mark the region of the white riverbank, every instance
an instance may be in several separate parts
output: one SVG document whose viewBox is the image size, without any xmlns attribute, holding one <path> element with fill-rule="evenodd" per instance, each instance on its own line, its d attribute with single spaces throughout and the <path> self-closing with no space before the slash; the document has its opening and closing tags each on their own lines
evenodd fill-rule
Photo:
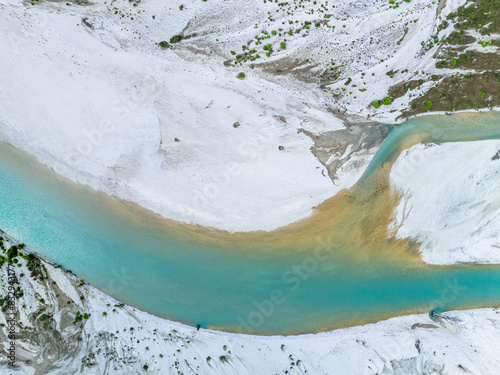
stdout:
<svg viewBox="0 0 500 375">
<path fill-rule="evenodd" d="M 404 198 L 397 209 L 395 222 L 398 237 L 411 237 L 420 242 L 422 257 L 425 262 L 433 264 L 450 264 L 464 262 L 491 263 L 500 263 L 500 182 L 500 141 L 495 139 L 486 141 L 424 145 L 416 145 L 403 153 L 393 167 L 391 174 L 391 180 L 397 189 L 404 193 Z"/>
<path fill-rule="evenodd" d="M 244 81 L 236 79 L 236 71 L 224 68 L 221 58 L 195 54 L 185 57 L 170 50 L 162 51 L 153 42 L 183 28 L 179 19 L 170 14 L 168 30 L 153 24 L 136 24 L 142 36 L 150 25 L 153 29 L 142 37 L 150 43 L 137 40 L 120 29 L 135 23 L 122 21 L 102 4 L 90 7 L 67 7 L 62 4 L 43 3 L 36 7 L 2 6 L 0 26 L 2 34 L 10 36 L 0 42 L 6 55 L 0 71 L 0 119 L 2 123 L 0 138 L 32 154 L 64 176 L 136 203 L 172 219 L 230 230 L 273 229 L 308 216 L 314 206 L 336 193 L 343 186 L 333 186 L 323 167 L 309 150 L 313 141 L 296 129 L 303 128 L 315 131 L 343 129 L 342 123 L 326 111 L 324 107 L 306 103 L 322 102 L 315 92 L 298 92 L 295 87 L 271 82 L 250 73 Z M 80 24 L 83 16 L 89 16 L 98 29 L 90 31 Z M 148 13 L 160 4 L 144 4 Z M 46 21 L 38 21 L 41 14 L 48 17 Z"/>
<path fill-rule="evenodd" d="M 30 3 L 13 0 L 0 0 L 0 19 L 2 62 L 0 69 L 0 139 L 28 152 L 64 176 L 141 205 L 171 219 L 234 231 L 269 230 L 294 222 L 311 214 L 312 208 L 354 182 L 366 166 L 368 159 L 364 153 L 354 169 L 342 170 L 333 186 L 325 169 L 309 151 L 312 141 L 297 129 L 304 129 L 316 134 L 344 128 L 342 122 L 331 114 L 341 112 L 393 123 L 411 98 L 405 97 L 376 111 L 368 103 L 384 95 L 392 84 L 407 79 L 415 72 L 426 78 L 435 72 L 432 55 L 435 49 L 421 51 L 421 42 L 428 40 L 442 18 L 462 3 L 449 0 L 443 11 L 437 15 L 438 4 L 430 0 L 402 4 L 397 10 L 377 3 L 342 2 L 329 9 L 328 27 L 315 27 L 290 36 L 286 34 L 269 39 L 275 53 L 258 60 L 254 69 L 249 65 L 226 67 L 222 62 L 233 57 L 229 51 L 238 50 L 263 29 L 277 29 L 297 18 L 302 22 L 326 18 L 318 9 L 320 4 L 307 4 L 290 15 L 272 2 L 252 4 L 242 2 L 229 5 L 221 0 L 188 4 L 180 11 L 178 3 L 117 1 L 110 4 L 101 0 L 87 5 L 45 1 Z M 320 69 L 332 69 L 332 60 L 339 69 L 339 81 L 324 88 L 318 80 Z M 160 49 L 155 43 L 182 32 L 191 37 L 169 49 Z M 396 81 L 385 74 L 396 61 L 403 61 L 410 73 L 400 72 Z M 358 87 L 353 94 L 342 89 L 349 76 Z M 326 38 L 332 42 L 327 54 L 323 49 Z M 243 81 L 235 77 L 241 70 L 247 75 Z M 280 42 L 286 38 L 286 50 L 279 50 Z M 86 18 L 94 29 L 84 26 L 81 18 Z M 270 10 L 276 13 L 273 21 L 268 20 Z M 346 47 L 356 40 L 360 48 Z M 374 35 L 381 43 L 370 43 Z M 283 70 L 290 71 L 290 75 L 276 73 Z"/>
</svg>

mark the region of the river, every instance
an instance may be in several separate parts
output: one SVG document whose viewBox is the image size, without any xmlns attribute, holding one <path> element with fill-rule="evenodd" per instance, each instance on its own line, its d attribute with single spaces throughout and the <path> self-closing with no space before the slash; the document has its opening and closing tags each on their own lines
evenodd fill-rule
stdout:
<svg viewBox="0 0 500 375">
<path fill-rule="evenodd" d="M 403 149 L 419 142 L 448 142 L 500 138 L 500 114 L 485 114 L 421 117 L 396 127 L 388 136 L 363 177 L 350 191 L 345 191 L 321 205 L 313 217 L 269 233 L 229 233 L 172 222 L 139 207 L 64 179 L 26 154 L 0 142 L 0 227 L 44 257 L 63 266 L 118 300 L 162 317 L 192 325 L 261 335 L 310 333 L 377 321 L 388 317 L 438 308 L 449 309 L 500 305 L 500 266 L 490 265 L 431 266 L 421 262 L 417 242 L 390 238 L 385 231 L 398 198 L 387 185 L 389 168 Z"/>
</svg>

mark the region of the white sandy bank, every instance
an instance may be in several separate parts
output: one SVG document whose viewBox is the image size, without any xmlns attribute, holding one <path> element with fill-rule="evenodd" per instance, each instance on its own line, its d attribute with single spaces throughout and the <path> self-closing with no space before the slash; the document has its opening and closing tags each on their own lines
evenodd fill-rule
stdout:
<svg viewBox="0 0 500 375">
<path fill-rule="evenodd" d="M 399 237 L 411 237 L 422 243 L 420 247 L 424 261 L 435 264 L 449 264 L 463 262 L 500 263 L 500 140 L 490 140 L 486 141 L 424 145 L 416 145 L 402 154 L 391 170 L 391 180 L 400 191 L 404 193 L 404 197 L 397 210 L 395 226 L 399 228 L 397 233 Z"/>
<path fill-rule="evenodd" d="M 2 63 L 0 67 L 0 138 L 32 154 L 62 175 L 134 202 L 172 219 L 230 230 L 273 229 L 308 216 L 314 206 L 336 193 L 340 187 L 333 186 L 324 168 L 310 152 L 312 142 L 306 135 L 296 132 L 298 128 L 323 131 L 343 128 L 342 122 L 314 104 L 315 96 L 286 86 L 272 83 L 251 74 L 244 80 L 237 79 L 235 71 L 224 68 L 222 58 L 211 58 L 201 54 L 181 58 L 172 50 L 162 51 L 151 40 L 148 47 L 130 46 L 112 12 L 100 14 L 102 7 L 65 7 L 61 4 L 43 4 L 38 7 L 26 8 L 1 5 L 0 20 L 1 39 Z M 94 25 L 105 25 L 91 32 L 80 23 L 84 15 L 91 17 Z M 159 34 L 167 34 L 163 29 L 156 27 Z"/>
<path fill-rule="evenodd" d="M 333 186 L 324 168 L 309 151 L 311 139 L 296 130 L 301 128 L 317 133 L 339 129 L 344 125 L 330 113 L 346 112 L 363 116 L 376 115 L 370 101 L 385 95 L 390 86 L 415 74 L 425 77 L 434 72 L 432 56 L 436 49 L 424 50 L 421 46 L 437 29 L 437 25 L 444 16 L 461 4 L 461 0 L 449 0 L 443 12 L 437 15 L 438 4 L 434 1 L 404 2 L 396 9 L 389 9 L 389 3 L 344 1 L 327 6 L 330 18 L 318 13 L 319 4 L 307 3 L 293 11 L 294 15 L 274 2 L 230 2 L 218 0 L 185 4 L 181 12 L 178 2 L 153 0 L 138 2 L 123 0 L 110 2 L 99 0 L 86 5 L 62 2 L 0 0 L 0 52 L 0 138 L 32 154 L 64 176 L 139 204 L 168 218 L 231 230 L 269 230 L 298 220 L 310 214 L 313 207 L 343 188 L 350 186 L 366 165 L 348 173 Z M 276 62 L 276 68 L 251 67 L 249 63 L 236 67 L 225 67 L 223 61 L 233 58 L 231 50 L 238 51 L 264 29 L 277 29 L 293 23 L 294 27 L 319 19 L 329 24 L 269 39 L 274 51 L 271 57 L 260 59 L 255 63 Z M 393 122 L 411 98 L 405 96 L 391 106 L 377 110 L 377 120 Z M 169 49 L 161 49 L 155 44 L 183 31 L 189 38 Z M 327 87 L 319 84 L 322 69 L 333 69 L 339 67 L 339 79 Z M 287 68 L 292 74 L 297 63 L 306 73 L 301 81 L 277 72 Z M 384 74 L 391 69 L 396 69 L 396 61 L 401 72 L 396 80 Z M 347 91 L 344 83 L 349 76 L 354 81 Z M 240 70 L 246 73 L 244 81 L 235 78 Z M 280 51 L 280 42 L 286 39 L 287 48 Z M 83 26 L 83 17 L 94 29 Z"/>
</svg>

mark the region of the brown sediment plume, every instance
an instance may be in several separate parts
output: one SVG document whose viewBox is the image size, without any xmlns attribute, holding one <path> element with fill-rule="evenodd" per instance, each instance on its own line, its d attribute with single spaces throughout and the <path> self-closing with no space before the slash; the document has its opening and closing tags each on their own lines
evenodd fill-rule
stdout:
<svg viewBox="0 0 500 375">
<path fill-rule="evenodd" d="M 182 223 L 162 218 L 163 230 L 185 242 L 192 242 L 216 247 L 220 250 L 229 252 L 244 251 L 259 253 L 264 252 L 294 251 L 309 253 L 326 242 L 334 245 L 336 254 L 362 260 L 386 257 L 392 262 L 401 261 L 414 266 L 425 266 L 418 251 L 418 243 L 410 239 L 402 239 L 394 237 L 397 228 L 393 227 L 395 210 L 403 196 L 390 183 L 390 173 L 392 166 L 402 151 L 429 139 L 429 135 L 425 130 L 418 133 L 404 134 L 404 139 L 397 140 L 398 146 L 387 158 L 382 166 L 349 189 L 343 190 L 314 208 L 313 212 L 309 217 L 271 231 L 231 232 L 203 226 Z M 452 120 L 445 118 L 444 122 Z"/>
<path fill-rule="evenodd" d="M 188 238 L 193 241 L 230 248 L 233 252 L 242 249 L 256 251 L 271 251 L 292 250 L 309 252 L 326 243 L 332 244 L 336 252 L 344 252 L 349 256 L 366 260 L 366 256 L 387 257 L 421 263 L 416 244 L 407 239 L 396 239 L 393 232 L 389 229 L 394 218 L 394 213 L 402 195 L 390 186 L 389 174 L 392 163 L 388 163 L 373 174 L 350 189 L 341 190 L 338 194 L 315 207 L 312 215 L 301 220 L 269 232 L 260 231 L 232 233 L 216 229 L 212 229 L 197 225 L 187 225 L 174 222 L 170 229 L 177 235 L 184 239 Z"/>
</svg>

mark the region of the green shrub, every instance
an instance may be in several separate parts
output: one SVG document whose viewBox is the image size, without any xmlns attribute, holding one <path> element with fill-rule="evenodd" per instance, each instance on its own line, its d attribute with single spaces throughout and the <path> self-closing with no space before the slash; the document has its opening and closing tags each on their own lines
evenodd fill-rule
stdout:
<svg viewBox="0 0 500 375">
<path fill-rule="evenodd" d="M 271 33 L 272 35 L 276 35 L 278 33 L 274 30 L 272 30 Z"/>
<path fill-rule="evenodd" d="M 345 85 L 349 85 L 352 81 L 353 80 L 349 77 L 345 83 L 343 84 Z"/>
<path fill-rule="evenodd" d="M 386 105 L 390 105 L 392 102 L 392 98 L 388 97 L 385 97 L 383 100 L 383 104 Z"/>
<path fill-rule="evenodd" d="M 280 48 L 282 49 L 286 49 L 286 43 L 285 42 L 281 42 L 280 44 Z"/>
<path fill-rule="evenodd" d="M 380 106 L 380 105 L 379 101 L 373 101 L 372 104 L 374 107 L 374 108 L 378 109 Z"/>
<path fill-rule="evenodd" d="M 432 102 L 430 101 L 426 101 L 425 103 L 425 107 L 426 109 L 430 109 L 432 106 Z"/>
<path fill-rule="evenodd" d="M 160 47 L 163 48 L 168 48 L 169 44 L 169 43 L 165 41 L 161 41 L 159 44 Z"/>
<path fill-rule="evenodd" d="M 482 45 L 483 48 L 491 44 L 492 43 L 491 39 L 490 41 L 478 41 L 478 43 Z"/>
<path fill-rule="evenodd" d="M 457 60 L 451 60 L 450 65 L 454 67 L 455 66 L 457 65 Z"/>
<path fill-rule="evenodd" d="M 442 60 L 444 61 L 440 61 L 435 64 L 436 68 L 441 69 L 441 68 L 445 68 L 447 65 L 446 61 Z"/>
<path fill-rule="evenodd" d="M 482 98 L 485 96 L 485 93 L 483 92 L 479 92 L 478 95 L 481 99 Z"/>
<path fill-rule="evenodd" d="M 172 43 L 172 44 L 180 42 L 182 40 L 182 36 L 180 35 L 176 35 L 170 38 L 170 43 Z"/>
<path fill-rule="evenodd" d="M 7 257 L 12 259 L 18 256 L 18 250 L 17 246 L 14 245 L 9 248 L 7 252 Z"/>
<path fill-rule="evenodd" d="M 245 73 L 241 72 L 238 74 L 238 78 L 243 79 L 246 77 Z"/>
</svg>

